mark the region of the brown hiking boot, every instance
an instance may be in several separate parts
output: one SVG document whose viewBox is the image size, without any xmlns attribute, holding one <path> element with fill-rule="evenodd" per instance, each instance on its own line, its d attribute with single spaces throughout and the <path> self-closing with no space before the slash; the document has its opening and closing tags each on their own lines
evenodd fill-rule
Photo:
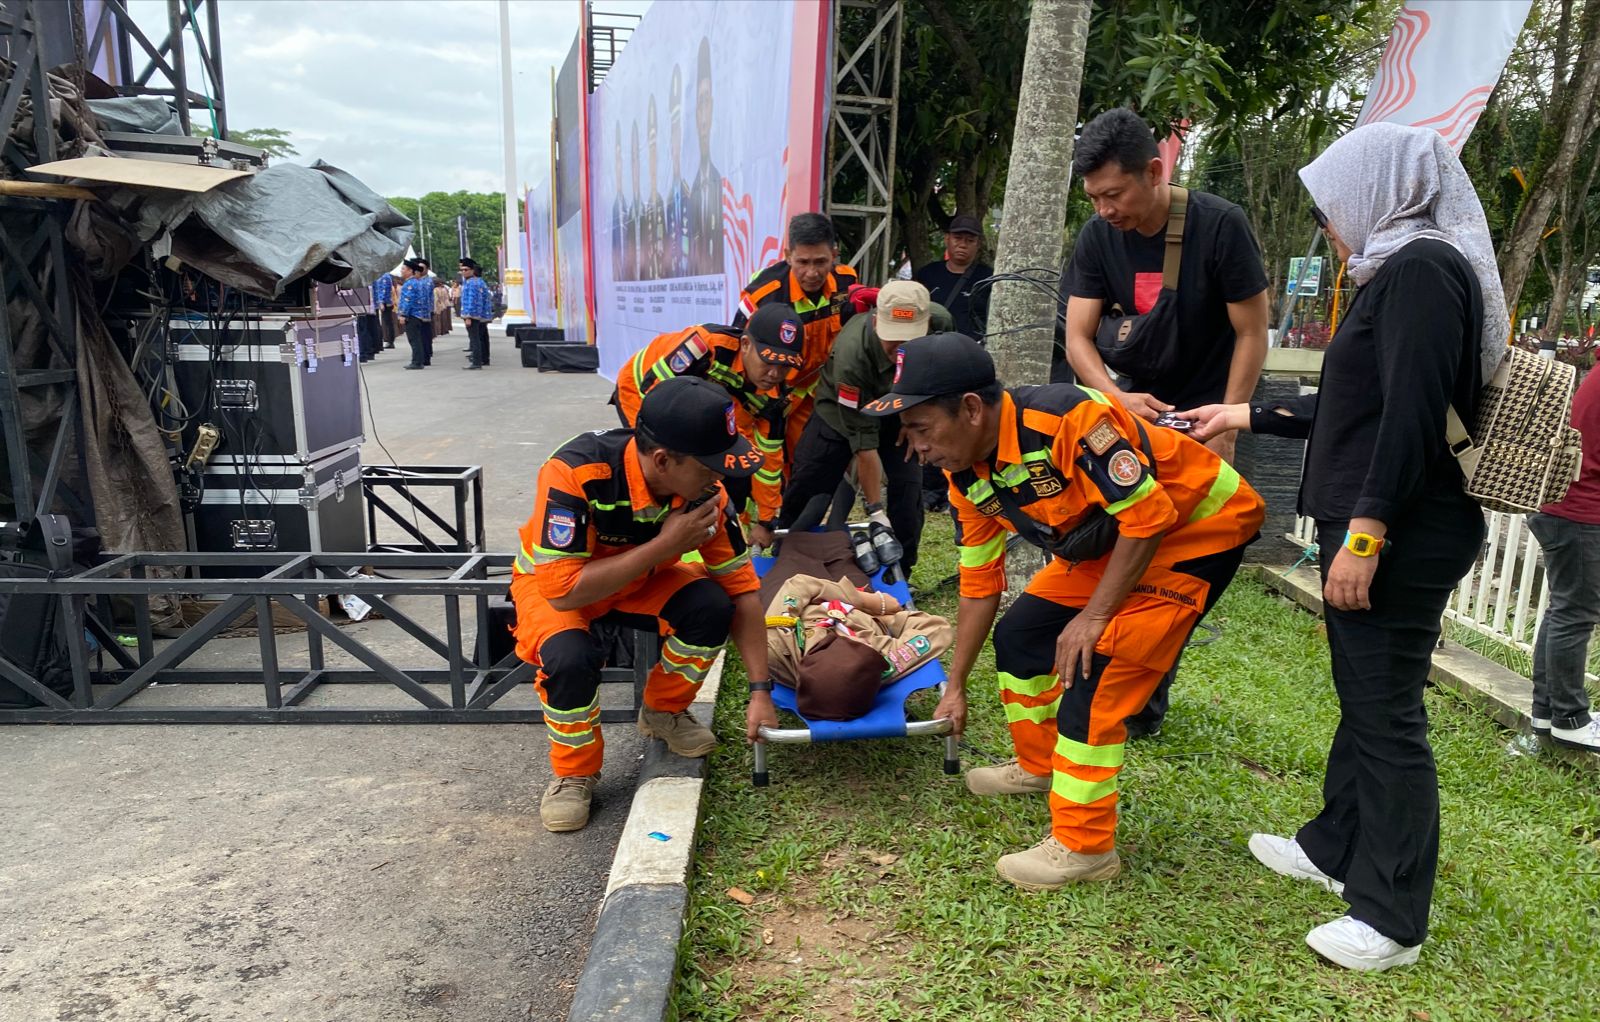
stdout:
<svg viewBox="0 0 1600 1022">
<path fill-rule="evenodd" d="M 995 766 L 973 768 L 966 772 L 966 785 L 972 793 L 979 795 L 1024 794 L 1044 793 L 1050 791 L 1051 779 L 1050 775 L 1041 776 L 1030 773 L 1021 767 L 1018 759 L 1014 758 L 1005 763 Z"/>
<path fill-rule="evenodd" d="M 586 776 L 555 776 L 548 784 L 540 803 L 540 818 L 545 828 L 552 832 L 568 832 L 582 829 L 588 822 L 593 791 L 600 774 Z"/>
<path fill-rule="evenodd" d="M 1070 883 L 1109 880 L 1120 874 L 1120 857 L 1114 849 L 1104 854 L 1086 854 L 1069 850 L 1051 835 L 1029 850 L 1002 856 L 995 865 L 1001 877 L 1025 891 L 1054 891 Z"/>
<path fill-rule="evenodd" d="M 717 740 L 711 730 L 695 720 L 687 710 L 672 712 L 642 708 L 638 720 L 638 730 L 643 737 L 661 738 L 673 753 L 689 758 L 697 758 L 705 756 L 717 746 Z"/>
</svg>

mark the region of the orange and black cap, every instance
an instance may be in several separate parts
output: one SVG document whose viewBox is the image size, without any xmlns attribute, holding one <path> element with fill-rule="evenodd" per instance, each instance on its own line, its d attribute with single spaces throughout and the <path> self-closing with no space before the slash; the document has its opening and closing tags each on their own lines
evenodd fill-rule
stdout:
<svg viewBox="0 0 1600 1022">
<path fill-rule="evenodd" d="M 936 397 L 978 391 L 996 382 L 994 363 L 985 349 L 967 336 L 953 332 L 945 332 L 907 341 L 898 351 L 894 383 L 890 392 L 883 397 L 862 406 L 861 411 L 867 415 L 882 416 L 893 414 Z"/>
<path fill-rule="evenodd" d="M 804 366 L 803 349 L 805 333 L 799 317 L 791 305 L 775 302 L 760 306 L 748 320 L 744 332 L 752 341 L 759 356 L 769 363 L 797 368 Z"/>
<path fill-rule="evenodd" d="M 644 395 L 636 423 L 637 430 L 672 452 L 693 457 L 724 477 L 744 478 L 753 474 L 762 464 L 762 456 L 738 431 L 735 405 L 728 393 L 715 383 L 697 377 L 679 376 L 660 381 Z"/>
</svg>

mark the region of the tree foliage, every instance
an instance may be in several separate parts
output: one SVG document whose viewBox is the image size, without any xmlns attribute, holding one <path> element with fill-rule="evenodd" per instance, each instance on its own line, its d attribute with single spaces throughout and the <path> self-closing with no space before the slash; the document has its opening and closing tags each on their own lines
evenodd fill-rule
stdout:
<svg viewBox="0 0 1600 1022">
<path fill-rule="evenodd" d="M 438 273 L 451 276 L 461 255 L 456 218 L 464 213 L 467 218 L 468 253 L 485 267 L 486 275 L 493 277 L 497 271 L 497 248 L 502 242 L 505 201 L 503 193 L 450 192 L 434 191 L 420 197 L 389 197 L 388 201 L 414 222 L 418 232 L 414 245 L 419 254 L 425 252 Z"/>
<path fill-rule="evenodd" d="M 273 128 L 254 128 L 228 131 L 228 140 L 238 144 L 262 149 L 269 157 L 283 159 L 298 155 L 298 151 L 291 141 L 291 134 L 288 130 Z M 197 125 L 193 129 L 193 134 L 197 137 L 211 137 L 211 129 Z"/>
<path fill-rule="evenodd" d="M 1163 135 L 1184 121 L 1209 124 L 1220 135 L 1251 119 L 1307 114 L 1322 133 L 1331 126 L 1317 121 L 1318 101 L 1348 67 L 1351 55 L 1341 44 L 1352 27 L 1372 24 L 1391 0 L 1097 0 L 1091 22 L 1079 110 L 1083 120 L 1117 104 L 1138 110 Z M 901 111 L 896 143 L 896 236 L 916 263 L 932 256 L 940 232 L 956 210 L 981 212 L 998 203 L 1004 192 L 1030 6 L 1028 0 L 908 0 L 900 83 Z M 1072 219 L 1086 218 L 1089 210 L 1076 198 Z"/>
</svg>

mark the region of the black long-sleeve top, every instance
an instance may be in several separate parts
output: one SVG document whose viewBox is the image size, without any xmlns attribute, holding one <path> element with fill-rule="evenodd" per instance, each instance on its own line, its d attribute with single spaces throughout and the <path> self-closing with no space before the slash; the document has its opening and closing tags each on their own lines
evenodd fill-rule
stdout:
<svg viewBox="0 0 1600 1022">
<path fill-rule="evenodd" d="M 1452 403 L 1465 422 L 1471 423 L 1482 383 L 1479 350 L 1484 318 L 1480 288 L 1470 264 L 1454 247 L 1436 239 L 1413 241 L 1387 260 L 1368 284 L 1360 288 L 1325 355 L 1318 393 L 1271 406 L 1251 408 L 1251 430 L 1258 433 L 1310 438 L 1299 497 L 1300 514 L 1336 522 L 1367 516 L 1392 526 L 1423 493 L 1462 488 L 1462 476 L 1445 443 L 1446 408 Z"/>
</svg>

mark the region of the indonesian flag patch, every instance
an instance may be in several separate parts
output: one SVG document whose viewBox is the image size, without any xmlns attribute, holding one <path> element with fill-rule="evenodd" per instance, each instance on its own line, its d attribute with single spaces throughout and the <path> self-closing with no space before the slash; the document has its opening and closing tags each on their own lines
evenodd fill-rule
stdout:
<svg viewBox="0 0 1600 1022">
<path fill-rule="evenodd" d="M 700 337 L 694 335 L 672 352 L 668 359 L 668 368 L 675 374 L 681 374 L 708 352 L 708 347 Z"/>
<path fill-rule="evenodd" d="M 739 308 L 746 318 L 752 317 L 756 309 L 755 303 L 748 294 L 743 294 L 740 299 Z"/>
<path fill-rule="evenodd" d="M 838 403 L 843 407 L 854 409 L 859 409 L 860 393 L 858 388 L 841 384 L 838 387 Z"/>
</svg>

